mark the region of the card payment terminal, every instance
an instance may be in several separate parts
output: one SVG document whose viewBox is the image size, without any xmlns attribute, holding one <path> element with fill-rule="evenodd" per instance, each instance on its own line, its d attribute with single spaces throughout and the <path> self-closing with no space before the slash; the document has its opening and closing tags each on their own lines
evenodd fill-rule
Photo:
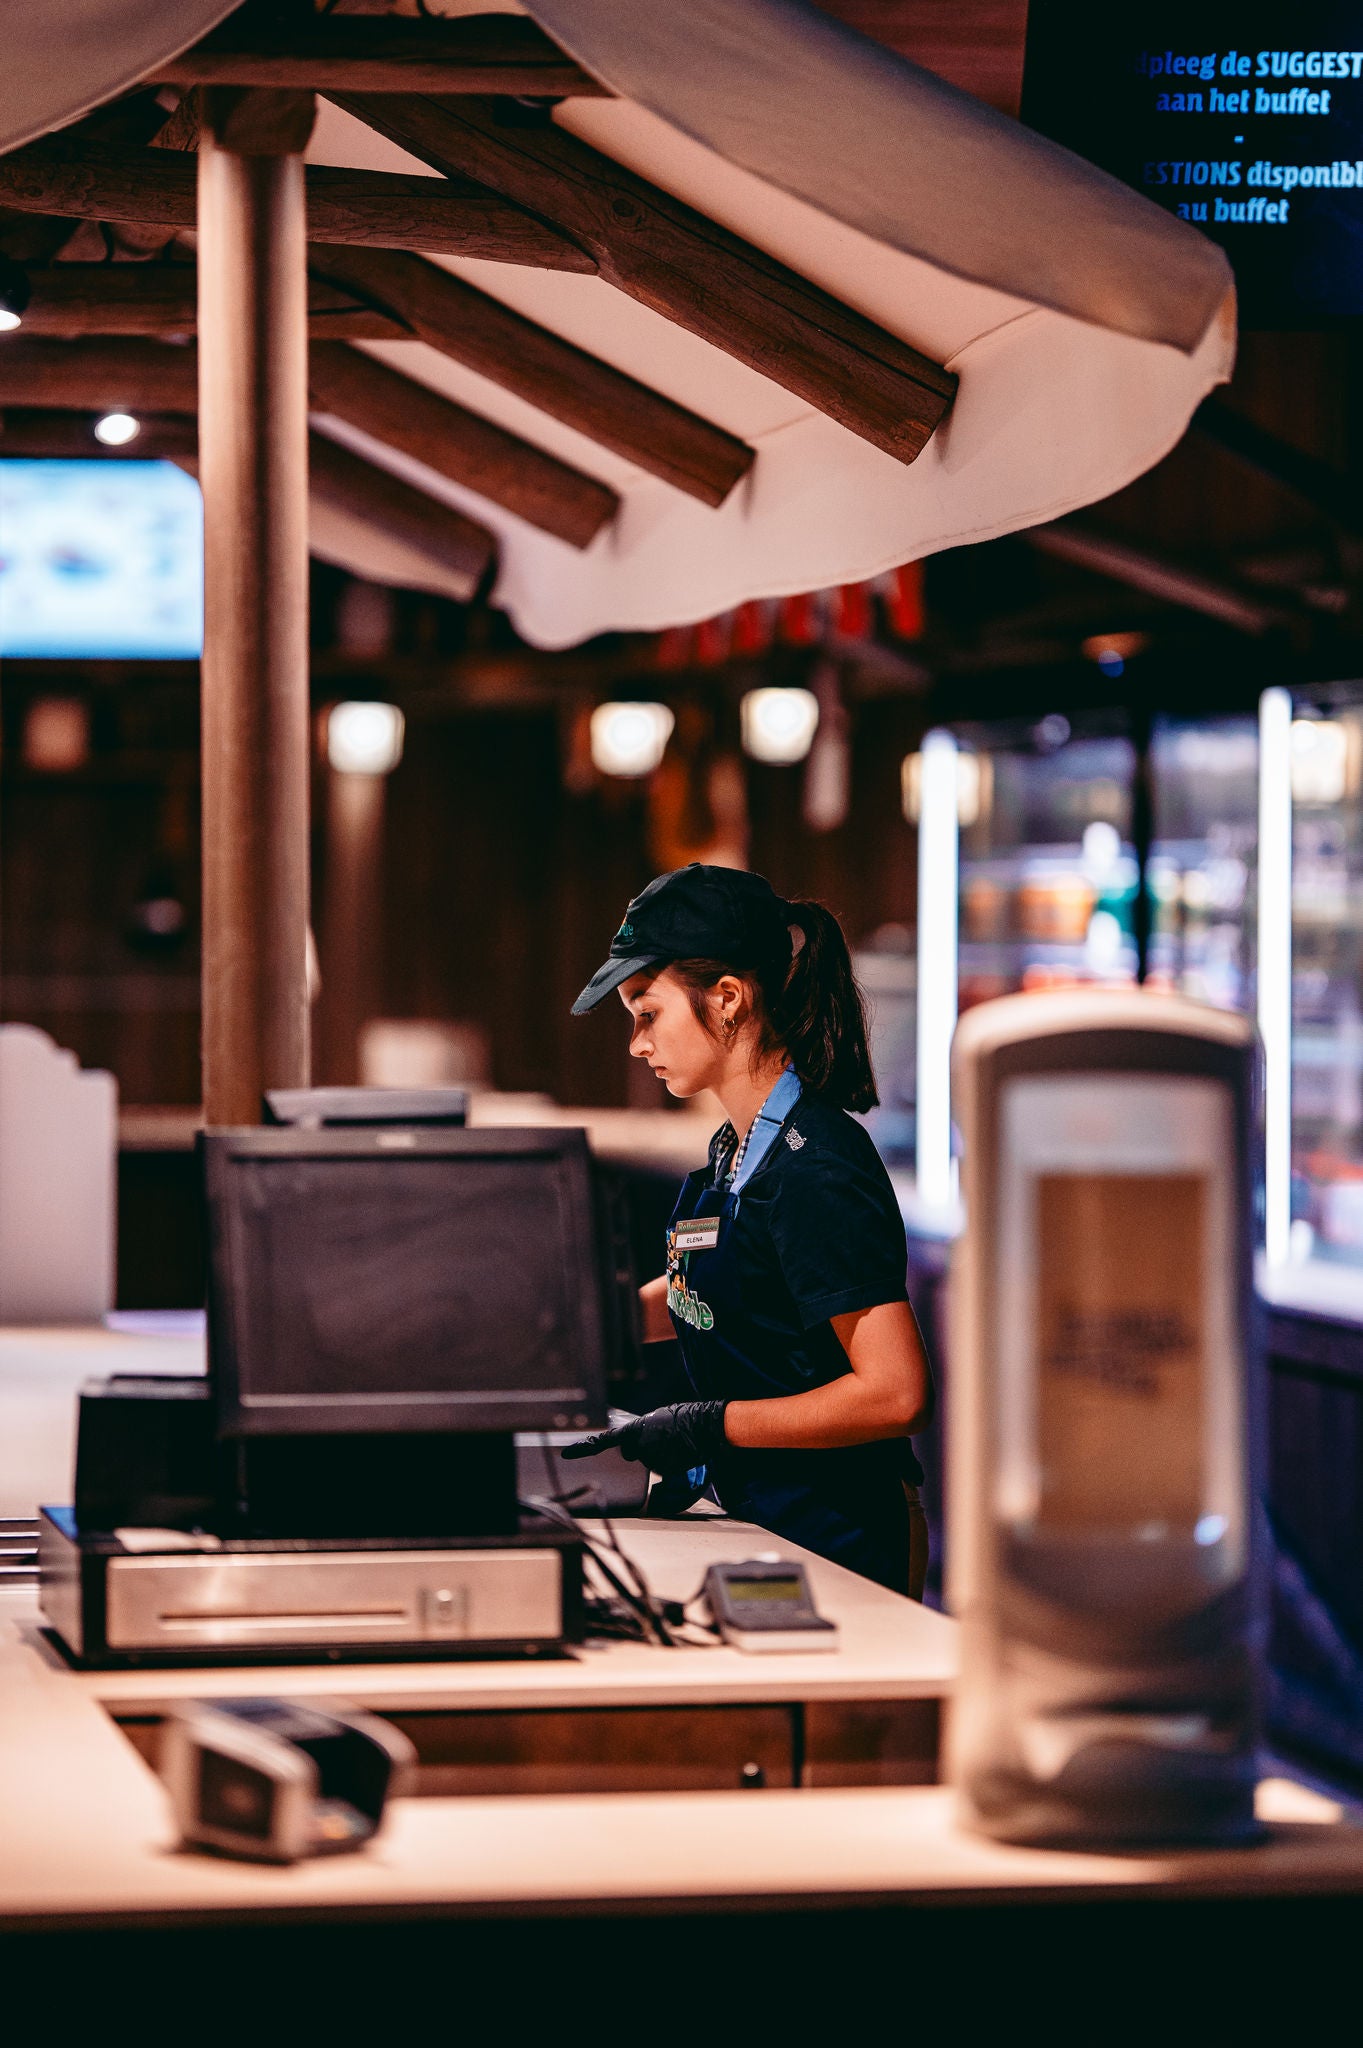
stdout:
<svg viewBox="0 0 1363 2048">
<path fill-rule="evenodd" d="M 838 1642 L 837 1626 L 817 1614 L 804 1565 L 793 1559 L 716 1563 L 705 1572 L 704 1593 L 716 1628 L 727 1643 L 745 1652 L 814 1651 L 834 1650 Z"/>
</svg>

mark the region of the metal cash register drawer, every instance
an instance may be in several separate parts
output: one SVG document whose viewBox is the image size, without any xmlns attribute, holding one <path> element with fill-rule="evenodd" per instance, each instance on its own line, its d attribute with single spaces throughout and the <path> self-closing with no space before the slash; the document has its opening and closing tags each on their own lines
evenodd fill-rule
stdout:
<svg viewBox="0 0 1363 2048">
<path fill-rule="evenodd" d="M 106 1641 L 111 1651 L 280 1646 L 288 1642 L 330 1644 L 560 1640 L 563 1626 L 562 1562 L 556 1550 L 358 1552 L 115 1557 L 109 1561 L 106 1580 Z"/>
</svg>

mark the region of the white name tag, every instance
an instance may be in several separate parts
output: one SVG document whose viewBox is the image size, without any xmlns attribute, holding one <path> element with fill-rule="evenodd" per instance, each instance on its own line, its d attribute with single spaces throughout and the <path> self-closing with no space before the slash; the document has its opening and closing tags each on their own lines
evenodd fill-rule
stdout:
<svg viewBox="0 0 1363 2048">
<path fill-rule="evenodd" d="M 720 1223 L 719 1217 L 698 1217 L 679 1222 L 675 1227 L 675 1239 L 678 1252 L 702 1251 L 717 1248 Z"/>
</svg>

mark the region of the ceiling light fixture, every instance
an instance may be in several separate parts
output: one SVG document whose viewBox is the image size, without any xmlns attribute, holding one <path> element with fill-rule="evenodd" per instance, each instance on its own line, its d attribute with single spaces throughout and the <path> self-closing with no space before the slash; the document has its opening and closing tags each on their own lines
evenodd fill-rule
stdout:
<svg viewBox="0 0 1363 2048">
<path fill-rule="evenodd" d="M 131 414 L 121 411 L 111 411 L 100 417 L 95 423 L 93 430 L 96 438 L 105 446 L 115 447 L 126 445 L 137 437 L 140 431 L 140 422 Z"/>
</svg>

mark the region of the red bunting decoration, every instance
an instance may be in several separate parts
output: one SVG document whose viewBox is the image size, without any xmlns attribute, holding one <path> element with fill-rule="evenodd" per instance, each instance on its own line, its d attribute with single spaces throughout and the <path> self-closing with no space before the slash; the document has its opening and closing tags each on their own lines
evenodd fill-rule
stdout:
<svg viewBox="0 0 1363 2048">
<path fill-rule="evenodd" d="M 923 564 L 915 561 L 895 569 L 883 581 L 887 617 L 891 630 L 899 639 L 915 639 L 921 636 L 925 624 L 923 593 Z"/>
<path fill-rule="evenodd" d="M 852 583 L 828 590 L 792 594 L 776 600 L 748 600 L 731 611 L 690 625 L 667 629 L 657 638 L 656 667 L 671 671 L 715 667 L 734 657 L 751 657 L 763 653 L 777 640 L 786 645 L 814 645 L 830 632 L 845 641 L 871 640 L 876 630 L 875 597 L 880 597 L 889 630 L 899 639 L 918 639 L 924 628 L 922 563 L 909 563 L 871 582 Z"/>
</svg>

